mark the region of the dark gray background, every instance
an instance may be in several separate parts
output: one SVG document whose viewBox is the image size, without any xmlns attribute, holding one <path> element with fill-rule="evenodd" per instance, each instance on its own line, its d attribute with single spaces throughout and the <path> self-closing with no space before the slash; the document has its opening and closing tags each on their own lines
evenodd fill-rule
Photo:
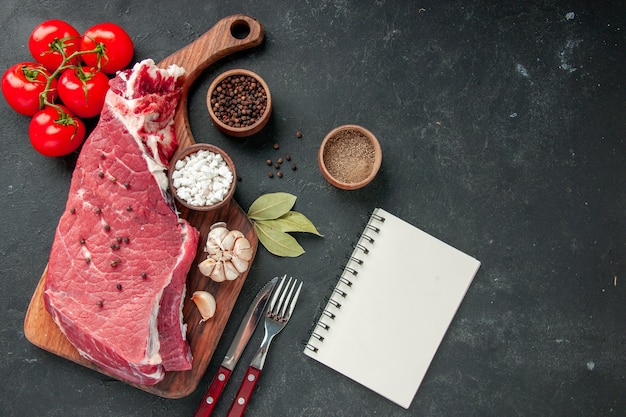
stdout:
<svg viewBox="0 0 626 417">
<path fill-rule="evenodd" d="M 177 400 L 156 397 L 35 348 L 23 336 L 23 319 L 32 294 L 46 264 L 56 224 L 66 199 L 75 156 L 53 159 L 40 156 L 30 146 L 27 135 L 28 119 L 13 112 L 3 99 L 0 104 L 1 156 L 0 411 L 3 416 L 190 416 L 219 363 L 252 295 L 272 276 L 284 273 L 300 277 L 305 283 L 293 320 L 274 342 L 247 416 L 622 416 L 626 414 L 626 125 L 625 80 L 626 4 L 622 1 L 264 1 L 26 1 L 2 0 L 0 70 L 30 58 L 26 43 L 31 29 L 46 18 L 64 18 L 82 32 L 95 23 L 112 20 L 126 28 L 136 43 L 136 60 L 150 57 L 158 61 L 194 40 L 222 17 L 242 12 L 258 19 L 267 30 L 263 46 L 225 58 L 202 75 L 188 103 L 195 140 L 217 144 L 231 155 L 242 177 L 235 198 L 245 210 L 262 193 L 281 191 L 297 194 L 296 208 L 316 224 L 325 237 L 296 236 L 307 252 L 296 259 L 276 258 L 261 248 L 206 375 L 193 395 Z M 483 262 L 408 412 L 302 355 L 302 341 L 372 209 L 378 205 Z M 205 93 L 217 73 L 235 66 L 255 70 L 268 82 L 274 99 L 274 115 L 266 129 L 251 139 L 233 139 L 218 133 L 206 114 Z M 360 123 L 379 137 L 384 153 L 382 170 L 374 182 L 360 191 L 339 191 L 325 182 L 316 165 L 317 150 L 326 132 L 343 123 Z M 267 178 L 265 160 L 277 154 L 271 146 L 277 140 L 300 168 L 280 178 Z M 225 415 L 245 367 L 240 363 L 215 415 Z M 241 362 L 248 363 L 254 349 L 248 349 Z M 257 331 L 251 344 L 257 346 L 262 335 Z"/>
</svg>

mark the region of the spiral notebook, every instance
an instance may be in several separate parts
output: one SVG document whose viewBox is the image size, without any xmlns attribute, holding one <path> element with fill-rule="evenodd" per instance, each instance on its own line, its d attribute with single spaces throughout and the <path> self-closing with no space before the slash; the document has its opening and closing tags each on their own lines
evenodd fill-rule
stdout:
<svg viewBox="0 0 626 417">
<path fill-rule="evenodd" d="M 305 348 L 304 353 L 405 408 L 409 407 L 454 316 L 480 266 L 479 261 L 424 232 L 381 208 L 376 208 L 372 214 L 337 282 L 322 313 L 317 321 Z"/>
</svg>

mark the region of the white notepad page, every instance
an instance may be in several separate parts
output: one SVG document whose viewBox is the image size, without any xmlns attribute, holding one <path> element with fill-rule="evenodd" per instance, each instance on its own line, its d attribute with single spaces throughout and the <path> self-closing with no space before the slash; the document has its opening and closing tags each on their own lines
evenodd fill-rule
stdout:
<svg viewBox="0 0 626 417">
<path fill-rule="evenodd" d="M 352 379 L 405 408 L 409 407 L 454 316 L 480 266 L 479 261 L 424 232 L 378 207 L 373 213 L 318 323 L 304 351 L 309 356 Z M 316 335 L 324 339 L 319 341 Z M 348 285 L 344 279 L 352 283 Z"/>
</svg>

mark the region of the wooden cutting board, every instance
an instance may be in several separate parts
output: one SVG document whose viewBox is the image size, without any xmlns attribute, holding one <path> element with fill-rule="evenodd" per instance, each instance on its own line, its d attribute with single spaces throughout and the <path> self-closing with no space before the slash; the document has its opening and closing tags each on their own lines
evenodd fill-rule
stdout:
<svg viewBox="0 0 626 417">
<path fill-rule="evenodd" d="M 215 296 L 217 307 L 216 314 L 210 321 L 200 324 L 201 317 L 192 301 L 187 296 L 183 308 L 184 321 L 188 324 L 187 335 L 193 356 L 193 367 L 190 371 L 167 372 L 164 380 L 155 385 L 145 385 L 129 384 L 146 391 L 166 398 L 180 398 L 188 395 L 194 391 L 207 368 L 247 276 L 248 270 L 235 281 L 216 283 L 201 275 L 195 265 L 205 258 L 203 250 L 210 225 L 220 221 L 226 221 L 230 230 L 241 230 L 250 242 L 256 255 L 258 240 L 251 223 L 237 202 L 232 199 L 230 205 L 213 212 L 197 212 L 178 206 L 182 217 L 186 219 L 200 231 L 199 250 L 187 278 L 187 295 L 197 290 L 207 290 Z M 175 116 L 175 124 L 180 150 L 195 142 L 189 126 L 187 104 L 189 90 L 199 74 L 209 66 L 229 54 L 259 45 L 264 38 L 264 29 L 258 21 L 246 15 L 233 15 L 220 20 L 215 26 L 192 43 L 161 61 L 158 65 L 165 68 L 173 63 L 185 68 L 181 98 Z M 109 376 L 114 377 L 82 357 L 63 334 L 45 309 L 43 299 L 46 275 L 45 270 L 35 290 L 25 318 L 24 327 L 25 336 L 33 344 L 43 349 Z"/>
</svg>

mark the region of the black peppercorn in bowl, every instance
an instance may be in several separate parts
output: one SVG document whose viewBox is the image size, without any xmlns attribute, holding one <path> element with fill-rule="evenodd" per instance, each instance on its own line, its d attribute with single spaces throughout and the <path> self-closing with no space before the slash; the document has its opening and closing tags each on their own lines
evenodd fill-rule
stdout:
<svg viewBox="0 0 626 417">
<path fill-rule="evenodd" d="M 331 130 L 323 140 L 318 153 L 318 163 L 321 173 L 328 182 L 338 188 L 346 190 L 353 190 L 361 188 L 370 183 L 376 176 L 382 163 L 382 149 L 376 137 L 367 129 L 358 125 L 344 125 Z"/>
<path fill-rule="evenodd" d="M 272 110 L 272 103 L 270 91 L 264 80 L 257 74 L 251 71 L 243 69 L 232 69 L 221 74 L 211 83 L 207 95 L 207 105 L 209 114 L 212 121 L 217 128 L 228 135 L 236 137 L 248 137 L 258 132 L 268 123 Z"/>
<path fill-rule="evenodd" d="M 170 191 L 177 201 L 183 206 L 196 211 L 209 211 L 218 209 L 229 204 L 235 192 L 236 180 L 236 172 L 234 163 L 228 154 L 217 146 L 204 143 L 199 143 L 187 147 L 179 151 L 171 160 L 168 172 L 169 187 Z"/>
</svg>

